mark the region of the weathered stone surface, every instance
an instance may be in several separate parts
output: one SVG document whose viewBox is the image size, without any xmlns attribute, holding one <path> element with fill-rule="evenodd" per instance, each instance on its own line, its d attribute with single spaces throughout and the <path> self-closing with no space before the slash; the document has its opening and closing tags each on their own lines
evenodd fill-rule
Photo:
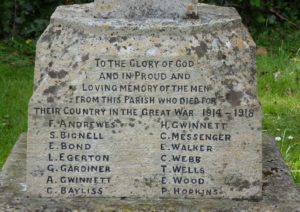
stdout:
<svg viewBox="0 0 300 212">
<path fill-rule="evenodd" d="M 204 5 L 199 5 L 199 19 L 182 20 L 156 19 L 136 20 L 114 19 L 95 19 L 92 15 L 92 4 L 76 6 L 59 7 L 53 15 L 50 24 L 38 42 L 35 75 L 35 91 L 29 106 L 28 157 L 27 179 L 29 195 L 76 197 L 84 196 L 162 198 L 218 198 L 259 199 L 261 195 L 261 121 L 260 108 L 256 93 L 255 64 L 255 45 L 236 12 L 231 9 Z"/>
<path fill-rule="evenodd" d="M 273 139 L 267 135 L 263 136 L 263 196 L 262 200 L 258 201 L 217 200 L 205 199 L 207 200 L 191 199 L 187 199 L 181 200 L 177 199 L 171 200 L 161 199 L 150 200 L 142 199 L 120 198 L 36 198 L 28 197 L 26 190 L 27 187 L 25 178 L 26 168 L 26 134 L 22 134 L 5 164 L 0 175 L 0 211 L 81 211 L 192 211 L 248 211 L 254 211 L 293 212 L 300 211 L 300 195 L 294 185 L 290 172 L 284 162 Z"/>
<path fill-rule="evenodd" d="M 166 18 L 173 19 L 182 18 L 197 17 L 197 0 L 135 0 L 95 0 L 95 7 L 94 11 L 96 17 L 101 18 L 125 18 L 129 19 L 162 18 Z"/>
</svg>

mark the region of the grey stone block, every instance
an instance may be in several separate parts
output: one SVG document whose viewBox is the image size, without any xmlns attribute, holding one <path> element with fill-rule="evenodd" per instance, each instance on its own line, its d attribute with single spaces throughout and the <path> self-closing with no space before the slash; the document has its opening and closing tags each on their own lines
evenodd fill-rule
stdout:
<svg viewBox="0 0 300 212">
<path fill-rule="evenodd" d="M 300 194 L 293 182 L 290 172 L 279 151 L 273 138 L 266 135 L 263 136 L 263 196 L 261 200 L 236 200 L 208 199 L 204 200 L 194 199 L 156 199 L 148 200 L 146 199 L 114 198 L 30 198 L 26 192 L 26 134 L 22 134 L 16 144 L 5 164 L 0 175 L 0 211 L 90 211 L 176 211 L 180 212 L 185 211 L 229 212 L 250 211 L 264 212 L 268 211 L 277 212 L 293 212 L 300 211 Z"/>
</svg>

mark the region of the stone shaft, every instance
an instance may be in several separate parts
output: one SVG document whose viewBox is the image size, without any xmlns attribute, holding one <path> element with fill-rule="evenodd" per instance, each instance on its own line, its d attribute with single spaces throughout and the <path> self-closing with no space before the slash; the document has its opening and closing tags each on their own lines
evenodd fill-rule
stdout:
<svg viewBox="0 0 300 212">
<path fill-rule="evenodd" d="M 195 17 L 197 9 L 197 4 L 195 0 L 95 0 L 95 16 L 99 18 L 125 18 L 129 19 L 162 18 L 167 18 L 171 19 Z"/>
</svg>

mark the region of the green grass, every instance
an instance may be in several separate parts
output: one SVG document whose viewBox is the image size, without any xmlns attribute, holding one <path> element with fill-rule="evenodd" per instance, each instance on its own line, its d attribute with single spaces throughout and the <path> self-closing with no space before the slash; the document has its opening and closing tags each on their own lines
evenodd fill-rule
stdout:
<svg viewBox="0 0 300 212">
<path fill-rule="evenodd" d="M 265 56 L 257 56 L 257 63 L 258 91 L 264 114 L 263 123 L 264 131 L 269 133 L 275 137 L 280 137 L 282 141 L 278 141 L 278 145 L 284 158 L 291 169 L 295 182 L 300 184 L 300 80 L 300 31 L 288 31 L 283 29 L 261 33 L 256 39 L 257 45 L 268 48 L 268 54 Z M 16 140 L 20 133 L 27 131 L 27 105 L 32 92 L 33 65 L 34 53 L 34 44 L 29 44 L 18 42 L 0 42 L 0 136 L 0 166 L 1 168 Z"/>
<path fill-rule="evenodd" d="M 32 93 L 33 81 L 33 71 L 32 56 L 27 56 L 7 44 L 2 42 L 0 46 L 0 116 L 0 168 L 3 166 L 4 162 L 21 132 L 27 132 L 27 107 L 29 99 Z"/>
<path fill-rule="evenodd" d="M 300 185 L 300 31 L 293 32 L 289 32 L 285 35 L 281 33 L 275 33 L 275 36 L 271 36 L 267 34 L 262 34 L 257 40 L 258 45 L 268 47 L 268 54 L 265 56 L 257 56 L 257 62 L 258 89 L 260 98 L 263 109 L 264 116 L 263 121 L 263 129 L 275 137 L 277 137 L 278 145 L 283 156 L 291 170 L 296 183 Z"/>
</svg>

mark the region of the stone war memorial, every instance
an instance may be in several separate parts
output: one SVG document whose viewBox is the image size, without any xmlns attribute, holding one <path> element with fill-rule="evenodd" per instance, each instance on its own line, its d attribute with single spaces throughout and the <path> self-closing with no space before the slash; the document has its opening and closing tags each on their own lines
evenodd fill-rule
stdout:
<svg viewBox="0 0 300 212">
<path fill-rule="evenodd" d="M 28 107 L 28 132 L 20 136 L 0 175 L 0 211 L 300 211 L 300 195 L 294 185 L 290 174 L 272 138 L 262 134 L 261 120 L 262 116 L 256 88 L 256 46 L 235 9 L 202 4 L 192 0 L 96 0 L 92 3 L 58 7 L 51 18 L 50 24 L 40 38 L 37 45 L 34 81 L 34 92 Z"/>
</svg>

